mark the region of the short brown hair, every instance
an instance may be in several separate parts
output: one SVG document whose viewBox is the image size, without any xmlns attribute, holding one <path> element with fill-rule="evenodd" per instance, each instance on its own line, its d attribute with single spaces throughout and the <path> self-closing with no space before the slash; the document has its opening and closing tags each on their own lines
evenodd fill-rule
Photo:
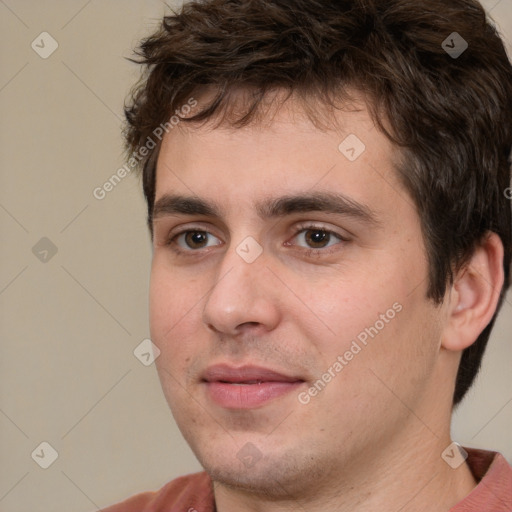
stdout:
<svg viewBox="0 0 512 512">
<path fill-rule="evenodd" d="M 369 98 L 368 106 L 379 129 L 399 147 L 400 162 L 396 172 L 417 206 L 429 261 L 429 282 L 428 297 L 440 305 L 455 271 L 463 267 L 489 231 L 497 233 L 503 242 L 505 282 L 495 315 L 473 345 L 464 350 L 458 372 L 453 403 L 459 403 L 475 379 L 493 325 L 510 282 L 512 224 L 510 203 L 504 195 L 510 183 L 512 136 L 512 69 L 502 42 L 478 1 L 474 0 L 199 0 L 185 4 L 180 12 L 164 18 L 158 30 L 140 43 L 135 61 L 145 66 L 145 72 L 125 106 L 127 151 L 138 151 L 192 96 L 213 87 L 217 95 L 197 113 L 182 120 L 189 123 L 207 120 L 229 109 L 230 93 L 244 88 L 253 91 L 246 108 L 237 118 L 228 120 L 235 126 L 245 126 L 261 109 L 262 99 L 278 88 L 290 91 L 305 101 L 320 100 L 326 105 L 336 105 L 354 88 Z M 156 162 L 160 146 L 159 142 L 140 163 L 150 225 L 155 196 Z M 460 55 L 449 54 L 446 49 L 465 40 L 469 47 Z"/>
</svg>

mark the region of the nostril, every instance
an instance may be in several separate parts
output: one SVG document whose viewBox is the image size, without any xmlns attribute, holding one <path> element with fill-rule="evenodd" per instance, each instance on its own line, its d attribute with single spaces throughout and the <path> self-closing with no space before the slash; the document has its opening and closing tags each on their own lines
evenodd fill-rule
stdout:
<svg viewBox="0 0 512 512">
<path fill-rule="evenodd" d="M 261 325 L 257 322 L 250 321 L 252 322 L 246 322 L 240 325 L 239 327 L 249 326 L 254 327 Z"/>
</svg>

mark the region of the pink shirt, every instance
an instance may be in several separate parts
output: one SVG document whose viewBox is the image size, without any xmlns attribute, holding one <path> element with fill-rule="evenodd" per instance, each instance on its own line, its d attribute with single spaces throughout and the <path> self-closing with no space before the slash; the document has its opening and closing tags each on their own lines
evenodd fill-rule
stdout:
<svg viewBox="0 0 512 512">
<path fill-rule="evenodd" d="M 206 472 L 202 472 L 180 477 L 171 481 L 155 492 L 146 492 L 138 494 L 122 502 L 103 509 L 99 512 L 215 512 L 214 495 L 211 481 Z M 495 452 L 466 448 L 468 455 L 467 462 L 478 484 L 468 496 L 447 512 L 512 512 L 512 468 L 501 454 Z"/>
</svg>

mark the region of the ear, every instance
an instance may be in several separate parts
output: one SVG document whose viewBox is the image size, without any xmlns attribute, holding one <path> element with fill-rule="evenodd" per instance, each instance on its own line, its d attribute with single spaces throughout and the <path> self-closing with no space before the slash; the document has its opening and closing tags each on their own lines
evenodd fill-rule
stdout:
<svg viewBox="0 0 512 512">
<path fill-rule="evenodd" d="M 498 234 L 489 232 L 476 249 L 471 259 L 455 276 L 454 281 L 447 294 L 448 315 L 442 337 L 442 347 L 451 351 L 462 351 L 473 343 L 491 320 L 495 312 L 504 281 L 503 258 L 504 251 L 502 242 Z"/>
</svg>

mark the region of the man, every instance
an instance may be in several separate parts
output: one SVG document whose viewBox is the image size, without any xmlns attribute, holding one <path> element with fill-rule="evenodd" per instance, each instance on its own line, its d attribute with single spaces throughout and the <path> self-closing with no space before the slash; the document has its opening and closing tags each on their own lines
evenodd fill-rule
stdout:
<svg viewBox="0 0 512 512">
<path fill-rule="evenodd" d="M 459 448 L 450 438 L 450 417 L 476 376 L 488 337 L 509 284 L 511 256 L 510 161 L 512 142 L 512 70 L 501 41 L 476 0 L 206 0 L 186 4 L 180 14 L 165 18 L 159 31 L 141 43 L 139 55 L 149 71 L 127 105 L 127 147 L 141 162 L 153 249 L 150 301 L 151 338 L 160 353 L 156 363 L 163 390 L 180 430 L 206 471 L 172 481 L 158 491 L 140 494 L 105 510 L 109 512 L 233 511 L 512 511 L 512 469 L 499 453 Z"/>
</svg>

